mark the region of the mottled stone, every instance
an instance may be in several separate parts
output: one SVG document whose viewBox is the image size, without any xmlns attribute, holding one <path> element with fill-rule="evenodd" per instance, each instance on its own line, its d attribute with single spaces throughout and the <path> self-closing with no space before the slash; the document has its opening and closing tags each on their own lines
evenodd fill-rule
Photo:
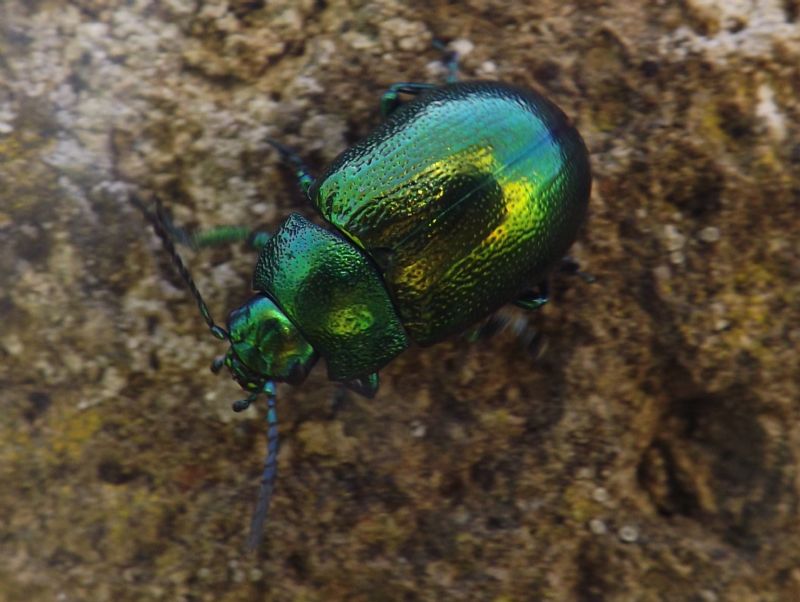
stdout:
<svg viewBox="0 0 800 602">
<path fill-rule="evenodd" d="M 796 1 L 577 2 L 467 2 L 195 0 L 6 0 L 0 3 L 0 382 L 0 600 L 130 600 L 800 600 L 800 245 L 800 11 Z M 533 87 L 552 97 L 576 123 L 591 150 L 595 180 L 589 218 L 572 252 L 597 282 L 556 276 L 551 302 L 536 315 L 512 314 L 510 329 L 483 343 L 454 342 L 407 352 L 383 371 L 381 393 L 372 401 L 340 394 L 318 369 L 301 388 L 279 387 L 278 408 L 282 437 L 278 484 L 260 553 L 243 551 L 265 449 L 264 417 L 229 411 L 241 393 L 230 379 L 210 375 L 207 365 L 225 348 L 210 335 L 157 241 L 127 200 L 130 192 L 159 195 L 177 223 L 194 229 L 228 223 L 276 228 L 291 211 L 312 212 L 265 139 L 272 136 L 298 149 L 316 172 L 379 121 L 379 96 L 392 82 L 434 80 L 446 76 L 435 38 L 461 53 L 463 78 L 495 78 Z M 218 321 L 247 297 L 254 255 L 236 247 L 183 254 Z"/>
</svg>

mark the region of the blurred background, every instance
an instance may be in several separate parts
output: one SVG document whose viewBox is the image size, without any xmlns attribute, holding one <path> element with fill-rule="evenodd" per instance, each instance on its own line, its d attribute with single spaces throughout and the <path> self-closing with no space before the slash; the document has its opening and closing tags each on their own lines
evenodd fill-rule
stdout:
<svg viewBox="0 0 800 602">
<path fill-rule="evenodd" d="M 573 1 L 215 0 L 4 0 L 0 5 L 0 570 L 0 601 L 474 600 L 752 601 L 800 599 L 800 62 L 800 6 L 796 0 Z M 244 547 L 265 449 L 264 407 L 234 415 L 229 407 L 242 393 L 227 376 L 212 376 L 207 366 L 225 347 L 210 335 L 158 241 L 127 198 L 132 189 L 160 196 L 179 224 L 195 229 L 233 223 L 275 229 L 291 211 L 315 215 L 265 137 L 294 146 L 316 172 L 379 122 L 379 96 L 394 81 L 442 81 L 445 73 L 434 39 L 460 53 L 462 79 L 497 79 L 533 88 L 553 99 L 573 119 L 591 151 L 594 182 L 589 218 L 571 252 L 597 280 L 555 278 L 551 303 L 529 319 L 540 343 L 529 351 L 509 332 L 472 345 L 460 340 L 406 352 L 382 371 L 382 391 L 371 401 L 338 392 L 319 367 L 302 387 L 278 388 L 282 443 L 277 486 L 261 550 L 249 555 Z M 218 321 L 248 297 L 255 254 L 236 246 L 183 254 Z"/>
</svg>

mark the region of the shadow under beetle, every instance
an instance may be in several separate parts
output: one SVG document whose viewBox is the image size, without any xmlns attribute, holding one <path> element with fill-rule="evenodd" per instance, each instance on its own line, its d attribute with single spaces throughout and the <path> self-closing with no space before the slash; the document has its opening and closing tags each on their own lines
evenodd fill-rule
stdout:
<svg viewBox="0 0 800 602">
<path fill-rule="evenodd" d="M 561 259 L 574 240 L 586 213 L 591 184 L 588 152 L 578 132 L 556 105 L 533 91 L 497 82 L 451 82 L 445 85 L 402 83 L 392 85 L 380 101 L 385 121 L 360 142 L 345 151 L 315 180 L 293 152 L 273 140 L 268 141 L 296 171 L 299 184 L 328 227 L 319 227 L 298 214 L 291 214 L 274 235 L 226 227 L 191 236 L 173 227 L 157 200 L 154 211 L 134 199 L 155 229 L 189 287 L 213 335 L 230 343 L 229 351 L 211 365 L 215 373 L 225 366 L 249 396 L 233 405 L 235 411 L 245 410 L 263 392 L 268 400 L 268 452 L 258 501 L 251 524 L 250 548 L 258 546 L 275 481 L 278 446 L 275 381 L 301 384 L 319 358 L 325 358 L 329 378 L 371 398 L 378 390 L 378 370 L 413 343 L 426 347 L 466 330 L 508 302 L 533 310 L 547 301 L 546 294 L 532 292 Z M 254 297 L 229 314 L 226 330 L 215 324 L 172 240 L 199 247 L 244 239 L 260 251 L 253 277 Z M 400 104 L 400 93 L 416 97 Z"/>
</svg>

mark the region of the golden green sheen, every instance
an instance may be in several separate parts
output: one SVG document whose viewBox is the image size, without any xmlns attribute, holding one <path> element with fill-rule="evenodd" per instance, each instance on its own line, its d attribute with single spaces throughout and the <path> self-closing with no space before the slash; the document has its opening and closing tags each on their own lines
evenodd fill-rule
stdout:
<svg viewBox="0 0 800 602">
<path fill-rule="evenodd" d="M 463 330 L 538 283 L 572 243 L 585 213 L 591 186 L 587 151 L 578 133 L 557 106 L 530 91 L 498 83 L 478 82 L 453 84 L 434 90 L 403 106 L 368 137 L 342 154 L 309 191 L 313 201 L 326 219 L 367 252 L 378 263 L 404 325 L 412 339 L 424 346 Z"/>
<path fill-rule="evenodd" d="M 331 380 L 344 381 L 367 376 L 384 365 L 408 346 L 407 338 L 381 278 L 365 254 L 340 236 L 318 226 L 297 214 L 292 214 L 262 249 L 254 273 L 254 289 L 267 293 L 319 354 L 326 359 Z"/>
</svg>

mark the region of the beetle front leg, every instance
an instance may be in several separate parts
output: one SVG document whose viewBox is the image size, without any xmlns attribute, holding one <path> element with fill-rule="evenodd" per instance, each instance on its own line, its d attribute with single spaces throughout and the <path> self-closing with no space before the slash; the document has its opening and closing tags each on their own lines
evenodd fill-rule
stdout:
<svg viewBox="0 0 800 602">
<path fill-rule="evenodd" d="M 205 248 L 237 243 L 244 243 L 253 250 L 259 251 L 271 237 L 270 233 L 237 226 L 217 226 L 204 231 L 194 232 L 175 226 L 170 222 L 165 225 L 170 234 L 176 242 L 197 250 Z"/>
<path fill-rule="evenodd" d="M 166 233 L 175 243 L 189 247 L 195 250 L 211 247 L 237 243 L 244 243 L 253 250 L 259 251 L 271 237 L 270 233 L 238 226 L 217 226 L 197 233 L 175 225 L 169 212 L 157 201 L 154 216 Z"/>
<path fill-rule="evenodd" d="M 234 243 L 244 243 L 253 250 L 259 251 L 266 243 L 270 239 L 272 235 L 265 231 L 254 231 L 244 227 L 230 226 L 220 226 L 199 232 L 195 232 L 188 235 L 189 239 L 186 244 L 195 249 L 217 246 Z"/>
</svg>

